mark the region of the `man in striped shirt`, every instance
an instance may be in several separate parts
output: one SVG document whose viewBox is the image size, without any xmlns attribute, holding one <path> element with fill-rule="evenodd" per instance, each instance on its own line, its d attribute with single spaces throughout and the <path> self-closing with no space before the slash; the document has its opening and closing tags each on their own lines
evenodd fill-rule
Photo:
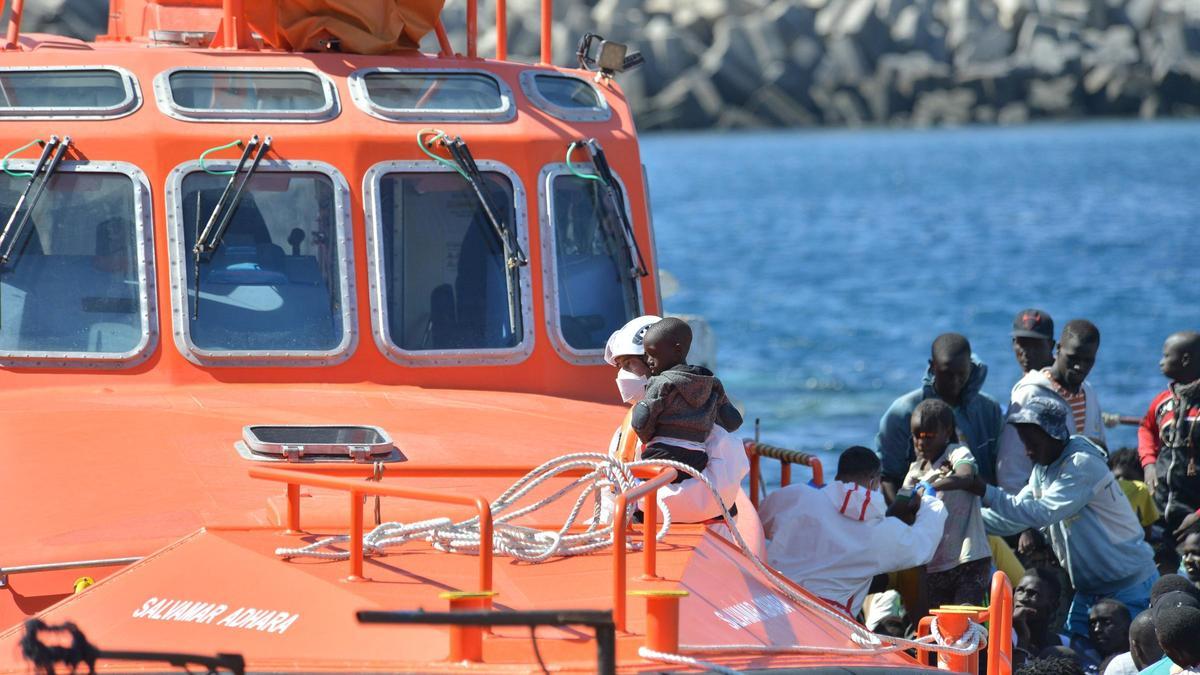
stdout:
<svg viewBox="0 0 1200 675">
<path fill-rule="evenodd" d="M 1106 450 L 1106 440 L 1098 396 L 1086 380 L 1095 363 L 1100 341 L 1100 331 L 1091 321 L 1076 318 L 1065 325 L 1056 348 L 1055 359 L 1049 367 L 1030 371 L 1014 386 L 1008 412 L 1009 416 L 1020 409 L 1025 402 L 1034 397 L 1051 395 L 1065 402 L 1071 411 L 1070 427 L 1071 433 L 1085 436 Z M 1006 425 L 1001 434 L 997 456 L 997 483 L 1008 492 L 1016 494 L 1028 481 L 1033 464 L 1025 452 L 1025 447 L 1012 425 Z"/>
</svg>

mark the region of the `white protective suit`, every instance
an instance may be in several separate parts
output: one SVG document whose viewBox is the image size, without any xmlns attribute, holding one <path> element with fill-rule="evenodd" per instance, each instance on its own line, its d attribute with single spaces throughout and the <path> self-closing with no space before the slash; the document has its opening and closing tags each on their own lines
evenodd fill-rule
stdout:
<svg viewBox="0 0 1200 675">
<path fill-rule="evenodd" d="M 759 511 L 769 541 L 767 548 L 770 564 L 795 582 L 816 595 L 846 609 L 851 616 L 857 616 L 872 580 L 876 575 L 926 564 L 931 560 L 942 537 L 947 514 L 940 500 L 924 496 L 912 527 L 897 518 L 886 516 L 885 500 L 881 492 L 868 490 L 854 483 L 834 481 L 823 488 L 815 488 L 805 484 L 793 484 L 775 491 L 765 500 Z"/>
</svg>

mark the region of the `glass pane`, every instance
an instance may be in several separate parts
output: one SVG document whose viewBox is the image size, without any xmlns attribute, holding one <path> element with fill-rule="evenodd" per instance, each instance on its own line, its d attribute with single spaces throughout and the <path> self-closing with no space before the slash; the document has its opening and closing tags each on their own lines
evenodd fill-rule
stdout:
<svg viewBox="0 0 1200 675">
<path fill-rule="evenodd" d="M 518 271 L 506 268 L 503 247 L 482 210 L 476 196 L 464 179 L 455 173 L 435 172 L 427 173 L 396 173 L 383 176 L 380 185 L 382 238 L 384 247 L 388 318 L 391 339 L 403 350 L 482 349 L 510 348 L 519 344 L 522 335 Z M 515 221 L 512 184 L 499 173 L 484 173 L 496 215 L 511 227 Z M 510 297 L 513 307 L 516 321 L 510 320 Z"/>
<path fill-rule="evenodd" d="M 400 110 L 447 111 L 486 111 L 502 109 L 504 105 L 500 89 L 495 81 L 484 75 L 465 73 L 452 74 L 440 73 L 369 73 L 364 79 L 371 102 L 383 107 Z"/>
<path fill-rule="evenodd" d="M 610 334 L 640 313 L 636 283 L 630 275 L 630 257 L 622 231 L 624 227 L 598 182 L 568 175 L 554 177 L 552 197 L 557 276 L 559 320 L 563 337 L 572 348 L 580 350 L 602 349 Z"/>
<path fill-rule="evenodd" d="M 198 172 L 187 175 L 182 185 L 185 252 L 187 267 L 189 333 L 193 345 L 204 350 L 238 350 L 332 351 L 340 345 L 344 332 L 341 310 L 341 271 L 337 258 L 337 237 L 332 180 L 322 173 L 259 172 L 251 179 L 216 253 L 199 265 L 200 303 L 195 315 L 192 310 L 196 283 L 191 252 L 197 236 L 197 224 L 205 226 L 229 177 Z"/>
<path fill-rule="evenodd" d="M 140 294 L 138 271 L 134 183 L 127 175 L 111 173 L 59 173 L 53 176 L 21 236 L 7 265 L 0 269 L 0 350 L 24 352 L 58 351 L 119 354 L 134 351 L 142 340 Z M 7 220 L 28 179 L 0 175 L 0 218 Z"/>
<path fill-rule="evenodd" d="M 7 108 L 38 108 L 69 109 L 92 108 L 109 109 L 119 106 L 126 101 L 128 95 L 124 79 L 120 73 L 109 70 L 62 70 L 38 70 L 34 71 L 0 71 L 0 106 Z"/>
<path fill-rule="evenodd" d="M 297 72 L 179 71 L 168 76 L 174 104 L 184 108 L 220 111 L 321 111 L 329 105 L 324 84 L 316 74 Z"/>
<path fill-rule="evenodd" d="M 538 74 L 534 78 L 534 83 L 539 93 L 551 103 L 564 108 L 602 110 L 601 103 L 594 89 L 587 83 L 575 78 Z"/>
</svg>

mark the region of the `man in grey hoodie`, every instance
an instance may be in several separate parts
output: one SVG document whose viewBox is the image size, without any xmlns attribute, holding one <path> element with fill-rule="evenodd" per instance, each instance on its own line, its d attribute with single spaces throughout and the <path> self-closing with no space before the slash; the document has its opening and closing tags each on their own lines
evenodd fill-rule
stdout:
<svg viewBox="0 0 1200 675">
<path fill-rule="evenodd" d="M 1097 601 L 1107 597 L 1122 603 L 1134 614 L 1148 608 L 1151 588 L 1158 575 L 1151 548 L 1144 540 L 1141 525 L 1106 463 L 1104 451 L 1083 435 L 1071 435 L 1068 428 L 1069 408 L 1060 398 L 1034 397 L 1007 419 L 1015 426 L 1034 465 L 1027 485 L 1014 495 L 974 477 L 970 479 L 948 478 L 934 484 L 935 489 L 966 489 L 982 497 L 984 522 L 989 532 L 1010 536 L 1027 529 L 1041 529 L 1076 590 L 1066 626 L 1075 635 L 1088 636 L 1088 612 Z"/>
<path fill-rule="evenodd" d="M 987 375 L 987 366 L 973 357 L 968 340 L 960 334 L 948 333 L 937 337 L 932 344 L 928 370 L 922 387 L 908 393 L 895 400 L 881 419 L 875 450 L 883 465 L 883 491 L 889 502 L 893 500 L 911 464 L 916 458 L 910 425 L 912 413 L 920 402 L 929 398 L 939 398 L 949 404 L 953 410 L 958 437 L 956 441 L 970 448 L 986 483 L 994 483 L 998 440 L 1004 421 L 1001 409 L 994 399 L 981 391 Z"/>
</svg>

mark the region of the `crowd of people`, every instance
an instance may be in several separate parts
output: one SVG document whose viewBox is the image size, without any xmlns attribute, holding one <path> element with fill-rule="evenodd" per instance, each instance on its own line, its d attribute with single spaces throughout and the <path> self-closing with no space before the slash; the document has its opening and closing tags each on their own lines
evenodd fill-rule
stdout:
<svg viewBox="0 0 1200 675">
<path fill-rule="evenodd" d="M 988 371 L 962 334 L 942 334 L 933 341 L 923 386 L 898 397 L 882 416 L 873 449 L 857 445 L 840 453 L 834 478 L 827 485 L 795 484 L 774 491 L 760 507 L 769 562 L 801 586 L 879 633 L 909 634 L 930 608 L 947 605 L 985 605 L 993 571 L 1001 571 L 1014 583 L 1014 661 L 1024 673 L 1200 673 L 1200 333 L 1185 330 L 1167 337 L 1159 367 L 1168 383 L 1139 424 L 1137 449 L 1109 449 L 1098 395 L 1087 379 L 1100 353 L 1100 330 L 1083 318 L 1069 321 L 1056 338 L 1051 317 L 1039 309 L 1018 312 L 1012 330 L 1013 353 L 1023 372 L 1004 407 L 982 390 Z M 631 460 L 634 452 L 676 462 L 682 475 L 662 496 L 681 521 L 700 521 L 722 515 L 711 490 L 688 477 L 703 473 L 728 505 L 747 468 L 731 433 L 742 422 L 713 373 L 685 362 L 692 337 L 685 321 L 641 316 L 612 335 L 605 358 L 620 370 L 616 381 L 624 399 L 634 407 L 609 450 Z"/>
</svg>

